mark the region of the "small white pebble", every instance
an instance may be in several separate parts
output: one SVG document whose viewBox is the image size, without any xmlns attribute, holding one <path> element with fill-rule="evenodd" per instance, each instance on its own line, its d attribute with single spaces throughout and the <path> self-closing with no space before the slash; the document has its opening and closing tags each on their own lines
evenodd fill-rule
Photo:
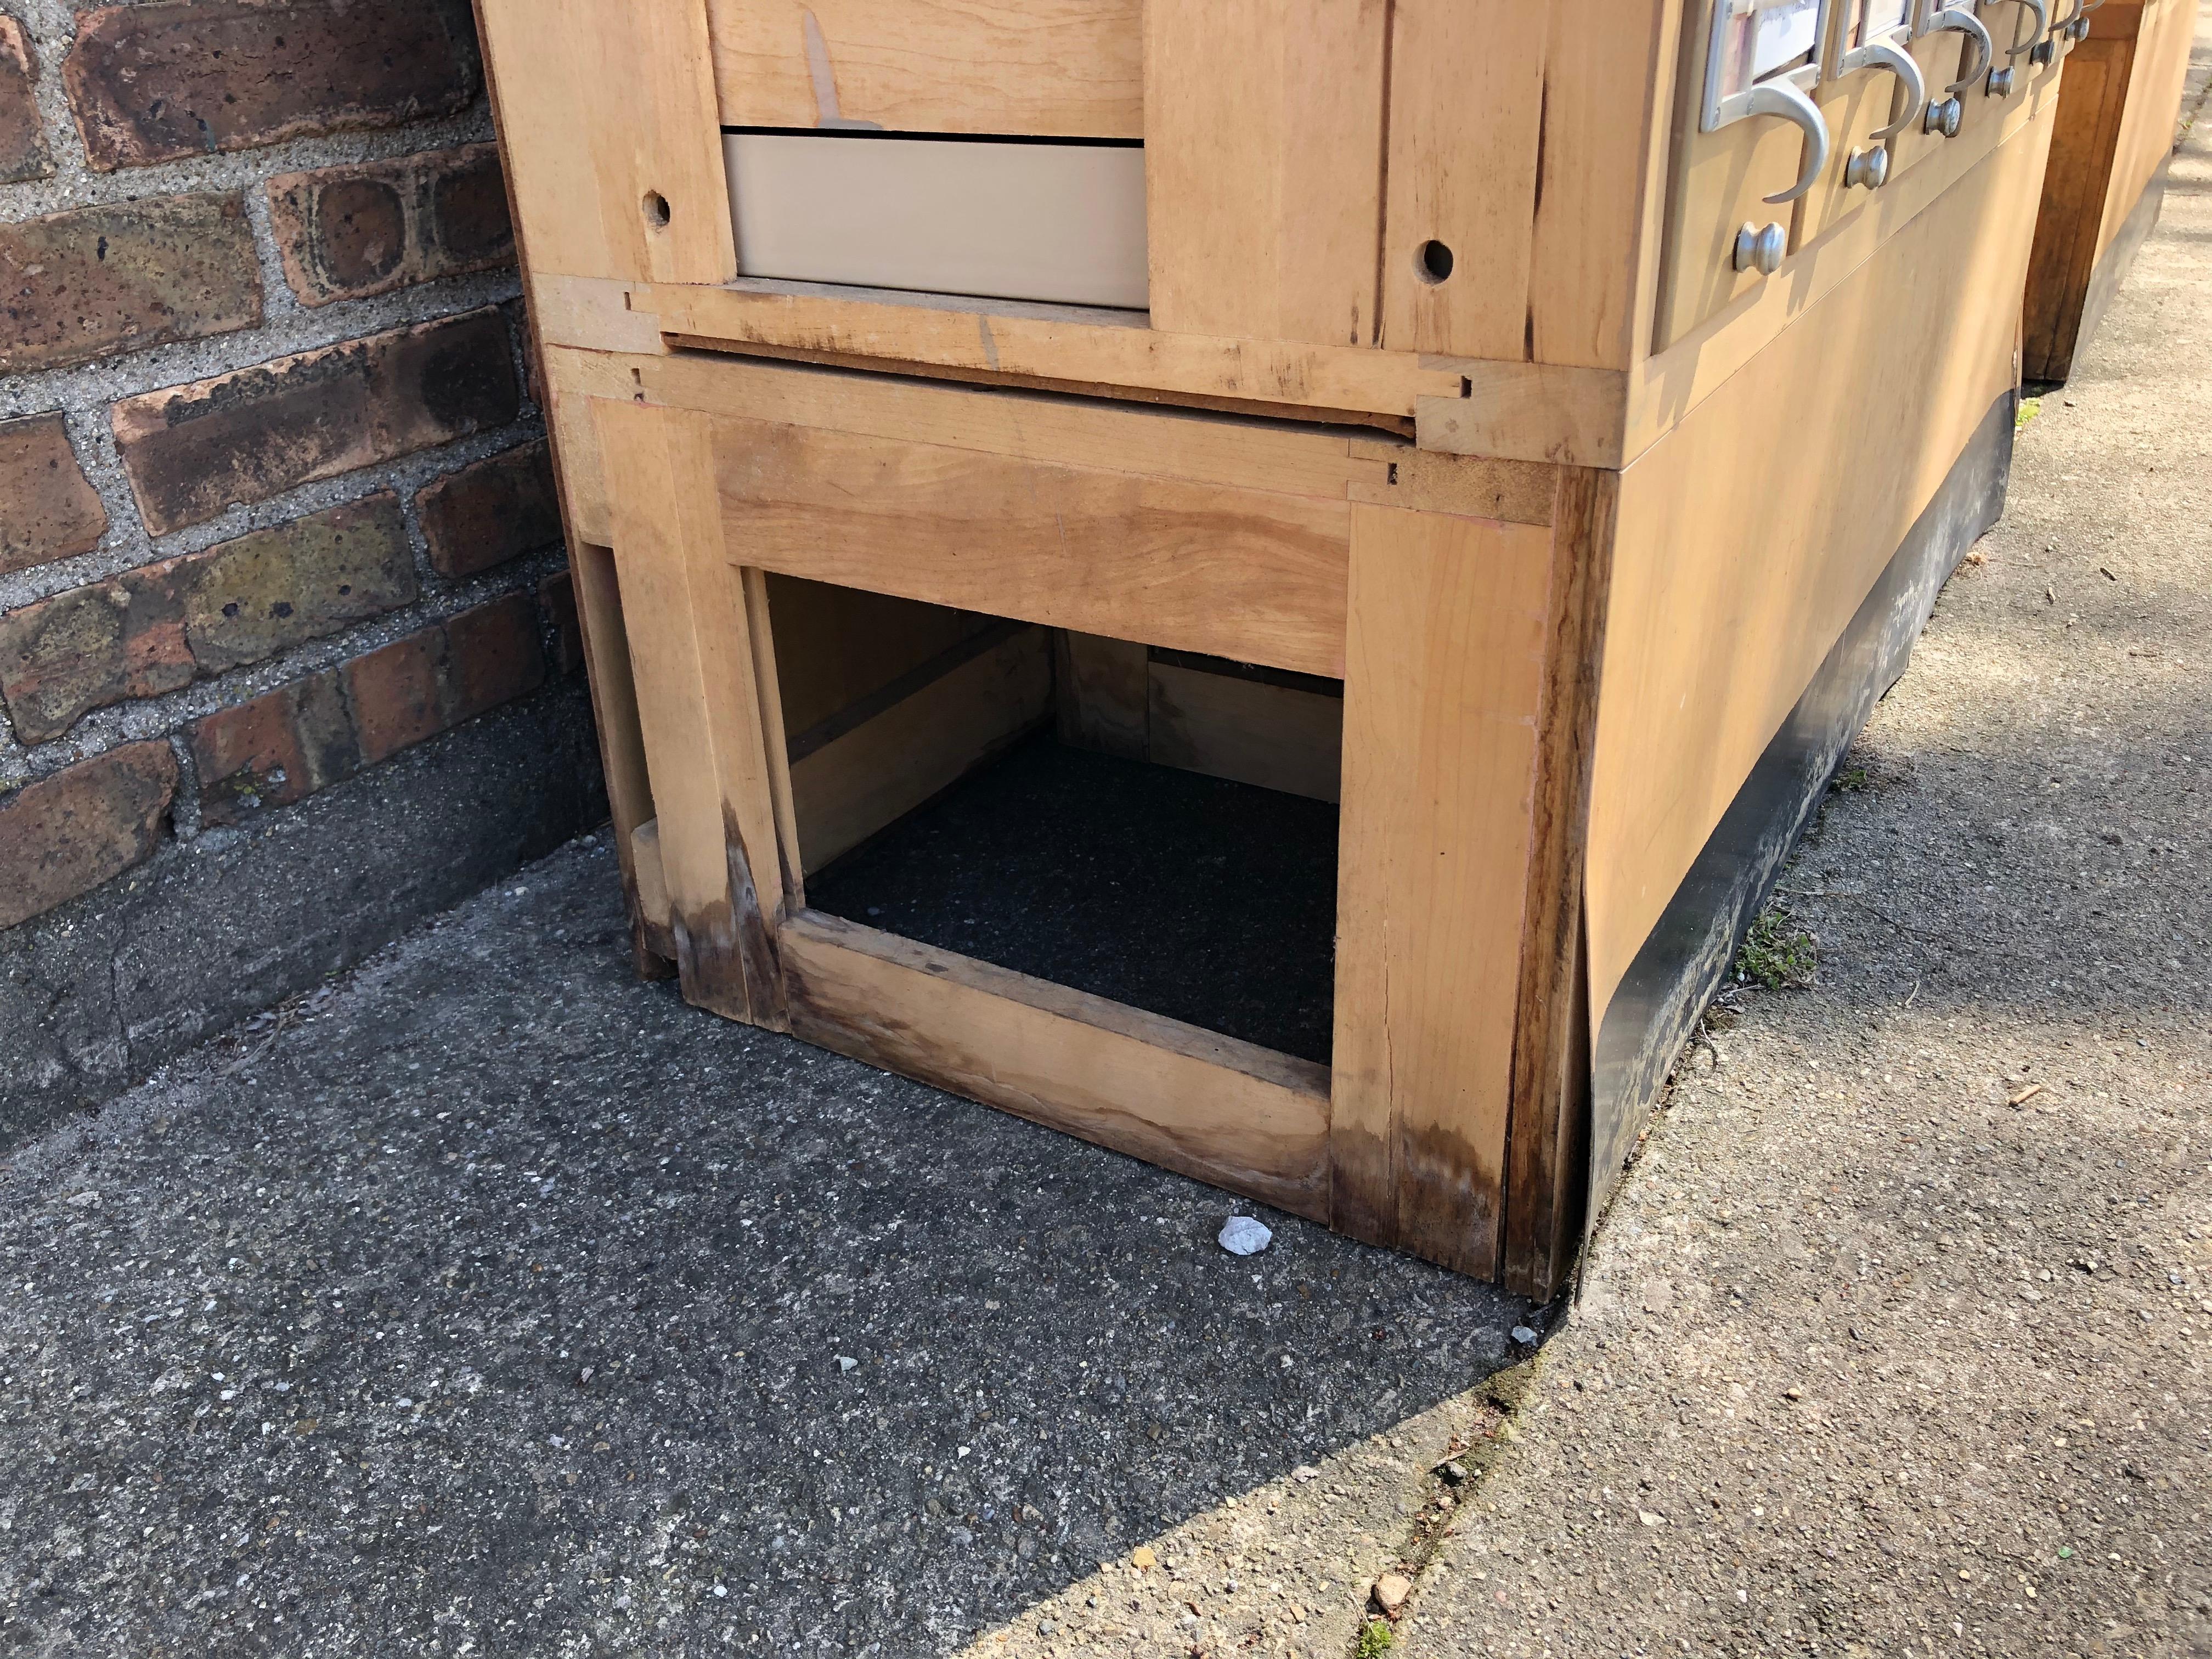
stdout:
<svg viewBox="0 0 2212 1659">
<path fill-rule="evenodd" d="M 1254 1218 L 1232 1215 L 1223 1225 L 1217 1238 L 1223 1249 L 1234 1255 L 1247 1256 L 1266 1250 L 1272 1242 L 1273 1231 Z"/>
</svg>

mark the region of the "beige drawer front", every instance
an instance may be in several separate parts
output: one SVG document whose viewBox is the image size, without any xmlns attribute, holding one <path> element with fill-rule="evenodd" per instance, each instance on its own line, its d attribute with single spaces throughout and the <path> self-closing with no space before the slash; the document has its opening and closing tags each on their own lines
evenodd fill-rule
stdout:
<svg viewBox="0 0 2212 1659">
<path fill-rule="evenodd" d="M 740 271 L 753 276 L 1133 309 L 1148 305 L 1144 154 L 1138 145 L 744 131 L 723 136 Z"/>
</svg>

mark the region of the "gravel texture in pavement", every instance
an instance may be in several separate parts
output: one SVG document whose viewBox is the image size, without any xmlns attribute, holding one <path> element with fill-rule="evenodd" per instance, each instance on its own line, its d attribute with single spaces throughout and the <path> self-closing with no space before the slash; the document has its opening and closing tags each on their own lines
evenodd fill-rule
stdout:
<svg viewBox="0 0 2212 1659">
<path fill-rule="evenodd" d="M 2200 124 L 2175 161 L 2162 220 L 2069 386 L 2045 394 L 2021 431 L 2006 518 L 1952 582 L 1907 676 L 1881 707 L 1784 885 L 1779 935 L 1814 935 L 1820 963 L 1810 988 L 1747 994 L 1692 1053 L 1593 1253 L 1572 1314 L 1544 1349 L 1513 1445 L 1424 1576 L 1400 1632 L 1401 1655 L 2196 1655 L 2212 1652 L 2212 135 Z"/>
<path fill-rule="evenodd" d="M 1215 1242 L 1237 1203 L 1214 1190 L 793 1042 L 720 1021 L 629 975 L 611 851 L 574 844 L 325 988 L 216 1044 L 0 1166 L 0 1650 L 115 1655 L 941 1653 L 1163 1532 L 1458 1396 L 1510 1359 L 1526 1303 L 1263 1209 L 1273 1244 L 1240 1260 Z"/>
</svg>

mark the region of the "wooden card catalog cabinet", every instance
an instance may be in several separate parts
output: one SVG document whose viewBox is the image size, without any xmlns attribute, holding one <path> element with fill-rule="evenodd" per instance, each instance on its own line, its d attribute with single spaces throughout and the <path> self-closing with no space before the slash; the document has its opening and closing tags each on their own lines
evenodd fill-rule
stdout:
<svg viewBox="0 0 2212 1659">
<path fill-rule="evenodd" d="M 641 966 L 675 974 L 695 1004 L 860 1056 L 1368 1238 L 1543 1296 L 1559 1282 L 1668 1067 L 1872 697 L 1893 676 L 1951 564 L 2001 505 L 2014 402 L 2014 324 L 2067 46 L 2029 0 L 479 0 Z M 1084 910 L 1065 849 L 1121 896 Z"/>
<path fill-rule="evenodd" d="M 2075 2 L 2053 24 L 2075 41 L 2056 121 L 2027 283 L 2023 344 L 2023 374 L 2032 380 L 2064 380 L 2159 213 L 2195 27 L 2195 13 L 2180 0 L 2102 0 L 2085 6 Z"/>
</svg>

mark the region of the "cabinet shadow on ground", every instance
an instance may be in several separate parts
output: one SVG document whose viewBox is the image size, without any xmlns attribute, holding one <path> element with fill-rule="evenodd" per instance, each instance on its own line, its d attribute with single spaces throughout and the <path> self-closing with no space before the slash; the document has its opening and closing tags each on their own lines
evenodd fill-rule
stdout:
<svg viewBox="0 0 2212 1659">
<path fill-rule="evenodd" d="M 1188 1518 L 1466 1390 L 1507 1362 L 1525 1302 L 1263 1209 L 1276 1242 L 1249 1261 L 1217 1248 L 1228 1194 L 818 1050 L 702 1014 L 629 972 L 614 860 L 604 842 L 572 846 L 417 933 L 262 1030 L 222 1043 L 0 1164 L 0 1370 L 12 1375 L 0 1446 L 17 1635 L 108 1651 L 318 1650 L 349 1638 L 387 1652 L 944 1651 Z"/>
</svg>

